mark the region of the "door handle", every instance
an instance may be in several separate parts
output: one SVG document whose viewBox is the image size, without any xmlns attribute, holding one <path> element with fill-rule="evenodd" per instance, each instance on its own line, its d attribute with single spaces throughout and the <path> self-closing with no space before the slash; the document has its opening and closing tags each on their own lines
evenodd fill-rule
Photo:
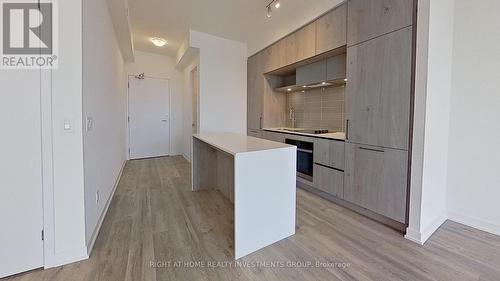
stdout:
<svg viewBox="0 0 500 281">
<path fill-rule="evenodd" d="M 346 128 L 345 132 L 346 130 L 345 134 L 346 140 L 349 140 L 349 119 L 346 119 Z"/>
<path fill-rule="evenodd" d="M 386 151 L 379 149 L 375 149 L 363 147 L 359 147 L 360 150 L 372 151 L 375 152 L 383 153 Z"/>
<path fill-rule="evenodd" d="M 162 119 L 161 122 L 168 122 L 168 119 Z"/>
</svg>

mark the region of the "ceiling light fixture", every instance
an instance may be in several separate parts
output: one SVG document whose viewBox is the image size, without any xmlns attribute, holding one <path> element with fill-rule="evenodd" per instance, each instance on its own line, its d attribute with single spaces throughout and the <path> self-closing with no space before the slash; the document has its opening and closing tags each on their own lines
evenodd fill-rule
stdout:
<svg viewBox="0 0 500 281">
<path fill-rule="evenodd" d="M 270 18 L 271 18 L 272 14 L 272 8 L 273 4 L 276 9 L 280 8 L 281 5 L 279 0 L 273 0 L 266 6 L 267 12 L 267 17 Z"/>
<path fill-rule="evenodd" d="M 154 44 L 154 45 L 158 47 L 162 47 L 166 45 L 167 44 L 169 43 L 165 40 L 165 39 L 157 37 L 154 37 L 149 40 Z"/>
</svg>

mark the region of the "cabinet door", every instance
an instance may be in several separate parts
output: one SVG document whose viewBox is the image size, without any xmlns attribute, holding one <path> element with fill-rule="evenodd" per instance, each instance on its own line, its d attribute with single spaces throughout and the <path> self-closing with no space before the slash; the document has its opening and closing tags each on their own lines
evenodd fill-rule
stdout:
<svg viewBox="0 0 500 281">
<path fill-rule="evenodd" d="M 280 92 L 275 92 L 274 89 L 280 85 L 281 81 L 279 77 L 268 75 L 266 75 L 264 85 L 263 119 L 262 124 L 263 128 L 272 128 L 283 127 L 285 123 L 287 95 L 288 94 Z"/>
<path fill-rule="evenodd" d="M 407 166 L 408 154 L 406 151 L 346 143 L 346 161 L 344 195 L 345 200 L 377 213 L 390 218 L 399 222 L 404 223 L 406 218 L 407 175 Z"/>
<path fill-rule="evenodd" d="M 248 129 L 247 131 L 247 135 L 252 137 L 261 138 L 262 138 L 262 134 L 261 130 L 255 129 Z"/>
<path fill-rule="evenodd" d="M 331 140 L 325 139 L 315 139 L 314 144 L 314 162 L 323 165 L 331 167 L 342 170 L 344 170 L 345 148 L 345 143 L 340 141 Z"/>
<path fill-rule="evenodd" d="M 351 46 L 387 33 L 412 25 L 413 11 L 413 0 L 349 0 L 348 3 L 347 45 Z"/>
<path fill-rule="evenodd" d="M 283 143 L 285 143 L 285 135 L 280 133 L 271 132 L 267 131 L 263 131 L 262 134 L 262 138 L 272 141 Z"/>
<path fill-rule="evenodd" d="M 313 182 L 314 180 L 314 187 L 322 191 L 337 197 L 339 198 L 343 198 L 344 180 L 344 173 L 340 171 L 326 167 L 320 165 L 314 164 L 313 173 L 314 177 Z"/>
<path fill-rule="evenodd" d="M 401 30 L 363 43 L 349 48 L 348 52 L 346 100 L 346 113 L 348 122 L 347 137 L 350 142 L 402 149 L 407 150 L 408 146 L 410 102 L 411 72 L 412 28 L 406 28 Z"/>
<path fill-rule="evenodd" d="M 296 70 L 296 85 L 304 85 L 322 82 L 326 81 L 327 75 L 327 60 L 322 60 L 317 62 L 298 67 Z"/>
<path fill-rule="evenodd" d="M 264 90 L 264 79 L 262 63 L 262 57 L 260 53 L 253 56 L 248 59 L 248 67 L 247 74 L 248 78 L 247 83 L 247 125 L 248 129 L 261 129 L 262 127 L 263 96 Z"/>
<path fill-rule="evenodd" d="M 335 56 L 328 59 L 327 60 L 327 75 L 326 79 L 329 80 L 335 80 L 342 79 L 346 78 L 346 54 L 342 54 L 342 55 Z"/>
<path fill-rule="evenodd" d="M 285 65 L 289 65 L 315 56 L 316 52 L 316 25 L 313 23 L 304 27 L 293 33 L 284 39 L 286 44 L 286 54 Z"/>
<path fill-rule="evenodd" d="M 320 54 L 340 47 L 346 45 L 347 29 L 347 5 L 343 4 L 327 14 L 323 16 L 316 21 L 316 54 Z"/>
<path fill-rule="evenodd" d="M 285 38 L 275 43 L 269 47 L 263 52 L 267 52 L 266 53 L 265 72 L 269 72 L 280 68 L 286 65 L 286 51 L 288 43 L 291 39 L 289 37 L 285 37 Z"/>
</svg>

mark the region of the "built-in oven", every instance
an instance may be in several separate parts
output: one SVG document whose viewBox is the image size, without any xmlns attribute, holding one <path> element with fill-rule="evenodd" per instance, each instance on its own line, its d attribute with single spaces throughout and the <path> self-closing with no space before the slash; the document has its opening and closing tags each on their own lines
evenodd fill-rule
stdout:
<svg viewBox="0 0 500 281">
<path fill-rule="evenodd" d="M 300 141 L 291 139 L 287 139 L 284 141 L 288 144 L 293 145 L 297 147 L 297 176 L 312 182 L 313 180 L 313 154 L 314 144 L 310 142 Z"/>
</svg>

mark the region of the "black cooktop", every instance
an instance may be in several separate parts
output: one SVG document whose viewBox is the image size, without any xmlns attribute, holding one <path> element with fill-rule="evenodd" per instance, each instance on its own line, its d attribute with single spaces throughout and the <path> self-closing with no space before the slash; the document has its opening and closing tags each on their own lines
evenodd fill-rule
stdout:
<svg viewBox="0 0 500 281">
<path fill-rule="evenodd" d="M 325 134 L 330 132 L 327 130 L 296 130 L 295 132 L 301 133 L 312 134 Z"/>
</svg>

